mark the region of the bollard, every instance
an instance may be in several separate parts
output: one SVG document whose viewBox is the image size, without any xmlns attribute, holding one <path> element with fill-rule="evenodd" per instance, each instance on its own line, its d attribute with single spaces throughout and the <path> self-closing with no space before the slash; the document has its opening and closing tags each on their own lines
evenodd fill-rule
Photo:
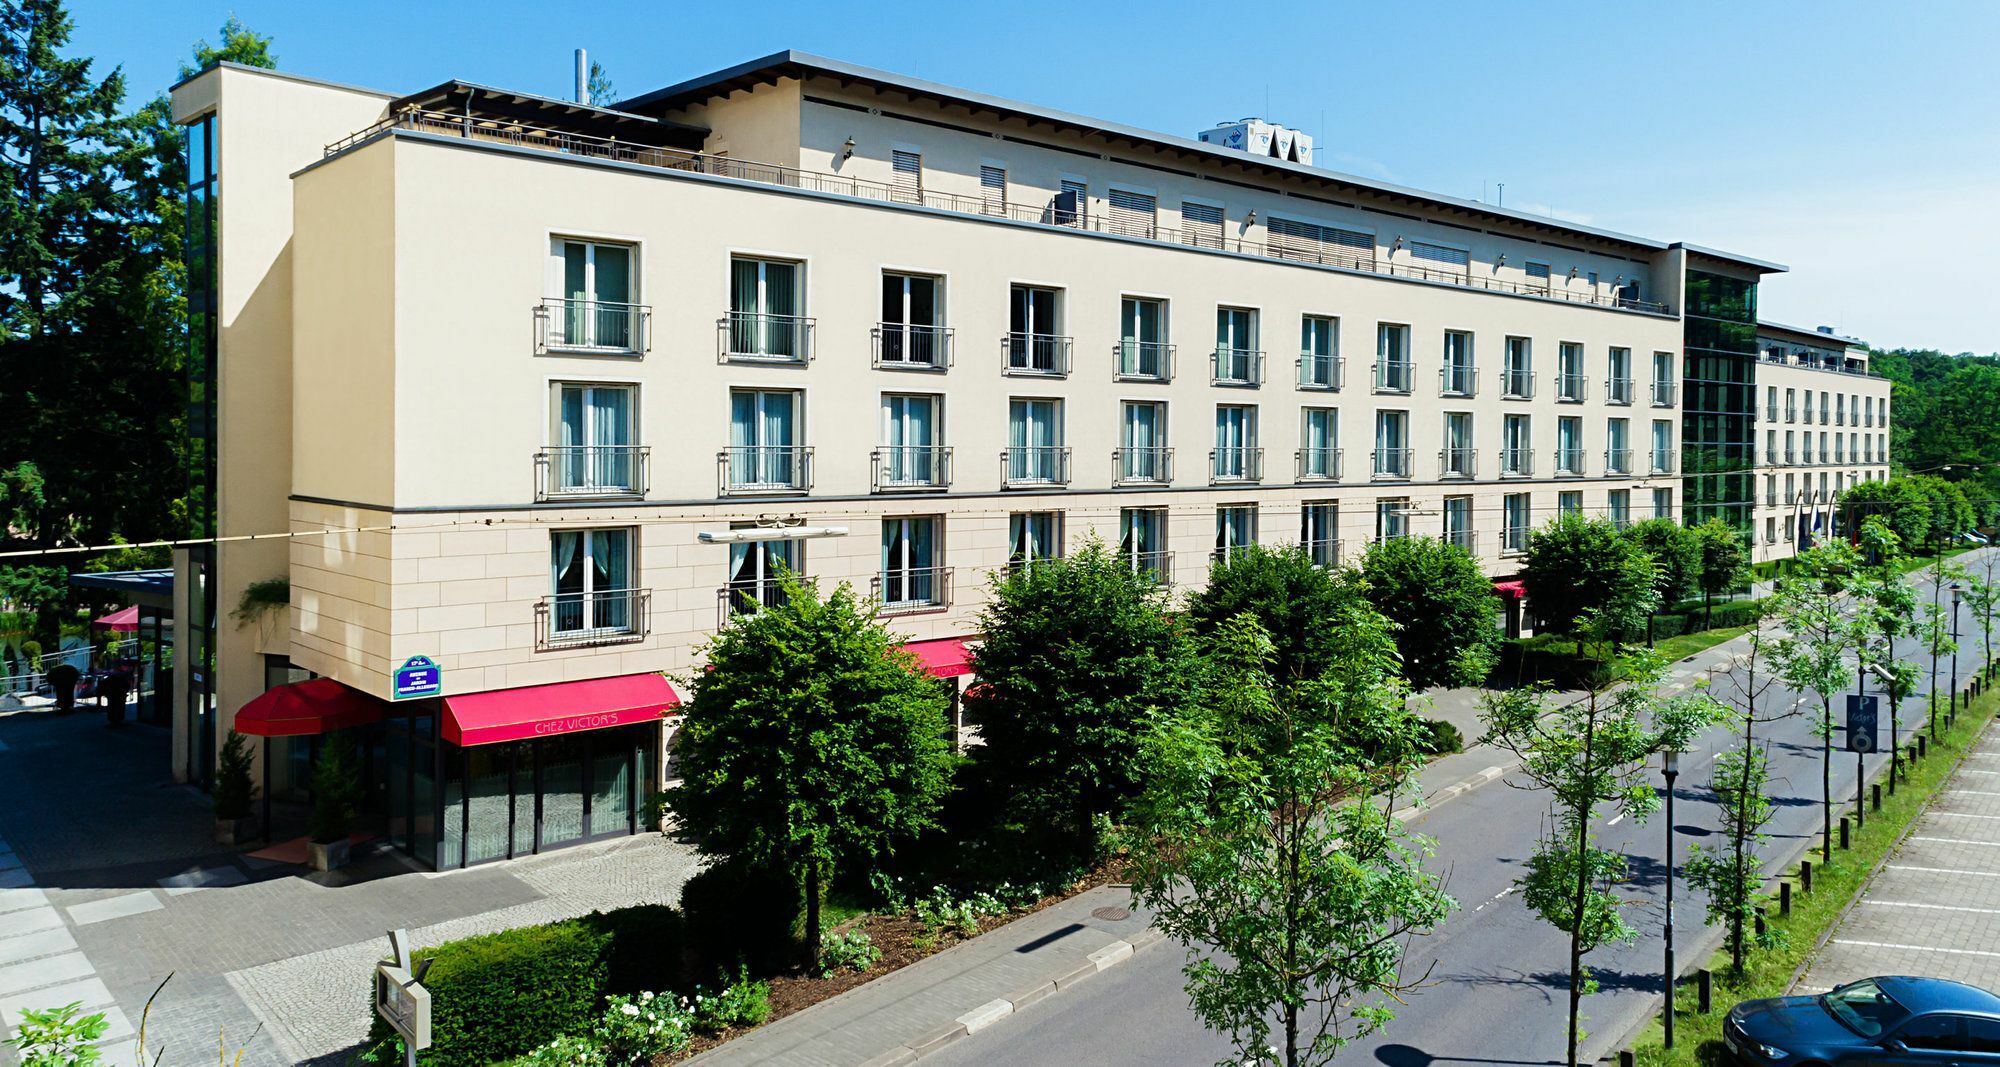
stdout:
<svg viewBox="0 0 2000 1067">
<path fill-rule="evenodd" d="M 1839 847 L 1843 850 L 1850 849 L 1850 829 L 1851 821 L 1849 817 L 1843 816 L 1840 821 L 1839 830 Z"/>
<path fill-rule="evenodd" d="M 1619 1061 L 1620 1067 L 1636 1067 L 1636 1057 L 1634 1051 L 1629 1050 L 1621 1050 L 1619 1054 Z"/>
<path fill-rule="evenodd" d="M 1810 860 L 1800 860 L 1800 872 L 1801 892 L 1808 894 L 1812 891 L 1813 868 Z"/>
<path fill-rule="evenodd" d="M 1705 967 L 1697 971 L 1698 1012 L 1702 1014 L 1710 1013 L 1712 1006 L 1712 972 Z"/>
<path fill-rule="evenodd" d="M 1791 883 L 1786 881 L 1779 881 L 1779 912 L 1782 917 L 1791 914 Z"/>
<path fill-rule="evenodd" d="M 1927 735 L 1919 734 L 1917 738 L 1917 756 L 1922 757 L 1927 755 Z"/>
<path fill-rule="evenodd" d="M 1882 807 L 1883 799 L 1882 785 L 1878 783 L 1871 784 L 1871 809 L 1879 813 Z"/>
<path fill-rule="evenodd" d="M 1760 908 L 1754 914 L 1754 935 L 1760 942 L 1765 938 L 1767 930 L 1766 923 L 1766 912 Z"/>
</svg>

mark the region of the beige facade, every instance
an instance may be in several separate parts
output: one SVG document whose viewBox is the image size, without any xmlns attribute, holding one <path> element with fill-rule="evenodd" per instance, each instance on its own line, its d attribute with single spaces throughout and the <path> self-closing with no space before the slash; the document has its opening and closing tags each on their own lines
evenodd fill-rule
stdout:
<svg viewBox="0 0 2000 1067">
<path fill-rule="evenodd" d="M 1755 561 L 1788 558 L 1797 551 L 1801 526 L 1808 531 L 1830 529 L 1834 500 L 1841 490 L 1858 482 L 1889 478 L 1889 430 L 1891 382 L 1869 371 L 1866 344 L 1822 330 L 1808 330 L 1762 322 L 1758 331 L 1760 354 L 1757 370 L 1756 508 L 1753 528 Z"/>
</svg>

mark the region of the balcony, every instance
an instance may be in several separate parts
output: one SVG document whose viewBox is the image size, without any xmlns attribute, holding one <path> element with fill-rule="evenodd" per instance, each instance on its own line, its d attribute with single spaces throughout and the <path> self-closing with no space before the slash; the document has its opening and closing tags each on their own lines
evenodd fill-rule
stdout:
<svg viewBox="0 0 2000 1067">
<path fill-rule="evenodd" d="M 1829 456 L 1830 454 L 1828 447 L 1823 446 L 1818 449 L 1818 463 L 1824 465 L 1830 462 Z"/>
<path fill-rule="evenodd" d="M 1607 380 L 1606 385 L 1607 403 L 1615 405 L 1630 405 L 1633 401 L 1634 380 L 1629 377 L 1612 377 Z"/>
<path fill-rule="evenodd" d="M 535 605 L 535 647 L 537 652 L 639 642 L 647 636 L 649 621 L 650 589 L 613 589 L 589 592 L 559 593 L 541 598 Z"/>
<path fill-rule="evenodd" d="M 1631 474 L 1632 453 L 1630 449 L 1607 449 L 1605 453 L 1605 476 L 1623 476 Z"/>
<path fill-rule="evenodd" d="M 748 445 L 728 447 L 718 453 L 719 487 L 724 496 L 802 493 L 810 490 L 812 484 L 811 471 L 813 450 L 807 446 Z"/>
<path fill-rule="evenodd" d="M 1145 485 L 1165 485 L 1171 483 L 1173 475 L 1173 449 L 1169 447 L 1116 448 L 1113 452 L 1114 471 L 1113 482 L 1115 486 Z"/>
<path fill-rule="evenodd" d="M 1333 568 L 1340 566 L 1344 553 L 1344 540 L 1321 538 L 1306 540 L 1301 547 L 1305 549 L 1314 564 L 1322 567 Z"/>
<path fill-rule="evenodd" d="M 1472 448 L 1445 448 L 1439 452 L 1439 475 L 1441 479 L 1467 479 L 1475 476 L 1477 467 L 1477 450 Z"/>
<path fill-rule="evenodd" d="M 1798 465 L 1797 454 L 1792 448 L 1786 448 L 1783 453 L 1783 461 L 1785 465 Z"/>
<path fill-rule="evenodd" d="M 1407 394 L 1412 393 L 1413 364 L 1408 361 L 1376 361 L 1373 366 L 1373 388 L 1376 393 Z"/>
<path fill-rule="evenodd" d="M 946 446 L 920 445 L 916 446 L 881 446 L 870 454 L 873 488 L 878 492 L 945 489 L 950 485 L 952 449 Z"/>
<path fill-rule="evenodd" d="M 1448 364 L 1440 369 L 1440 395 L 1448 397 L 1474 397 L 1477 391 L 1477 379 L 1475 367 L 1470 364 Z"/>
<path fill-rule="evenodd" d="M 734 362 L 804 364 L 811 360 L 815 319 L 807 317 L 733 311 L 718 320 L 718 362 Z"/>
<path fill-rule="evenodd" d="M 1336 356 L 1302 354 L 1297 361 L 1298 376 L 1297 381 L 1299 389 L 1337 391 L 1342 387 L 1344 375 L 1344 359 Z"/>
<path fill-rule="evenodd" d="M 1261 481 L 1263 452 L 1262 447 L 1228 447 L 1210 451 L 1211 483 L 1249 483 Z"/>
<path fill-rule="evenodd" d="M 873 350 L 873 366 L 879 369 L 936 371 L 947 369 L 953 361 L 954 331 L 947 327 L 890 323 L 878 323 L 871 331 Z"/>
<path fill-rule="evenodd" d="M 1675 472 L 1675 453 L 1671 450 L 1654 450 L 1651 454 L 1651 474 L 1671 474 Z"/>
<path fill-rule="evenodd" d="M 560 298 L 546 298 L 534 308 L 536 355 L 561 354 L 636 355 L 649 350 L 651 309 L 647 305 Z"/>
<path fill-rule="evenodd" d="M 1778 409 L 1774 406 L 1766 406 L 1765 412 L 1764 421 L 1776 423 L 1778 415 Z"/>
<path fill-rule="evenodd" d="M 1558 374 L 1557 379 L 1557 388 L 1556 401 L 1566 403 L 1582 403 L 1587 395 L 1588 376 L 1580 374 Z"/>
<path fill-rule="evenodd" d="M 1652 405 L 1656 407 L 1673 407 L 1676 402 L 1676 383 L 1672 381 L 1657 380 L 1652 383 L 1651 390 Z"/>
<path fill-rule="evenodd" d="M 1069 373 L 1071 363 L 1072 337 L 1035 333 L 1011 332 L 1001 338 L 1005 360 L 1004 373 L 1014 375 L 1062 377 Z"/>
<path fill-rule="evenodd" d="M 1525 525 L 1513 525 L 1503 528 L 1500 552 L 1501 556 L 1516 556 L 1525 553 L 1531 529 Z"/>
<path fill-rule="evenodd" d="M 1558 448 L 1555 454 L 1555 472 L 1557 476 L 1583 476 L 1586 472 L 1586 462 L 1584 450 L 1580 448 Z"/>
<path fill-rule="evenodd" d="M 1372 477 L 1379 479 L 1407 479 L 1411 477 L 1413 450 L 1408 448 L 1374 450 L 1371 454 Z"/>
<path fill-rule="evenodd" d="M 1166 585 L 1171 583 L 1172 552 L 1165 550 L 1140 551 L 1129 549 L 1121 549 L 1119 554 L 1121 559 L 1137 574 L 1151 579 L 1158 584 Z"/>
<path fill-rule="evenodd" d="M 643 497 L 648 485 L 649 448 L 628 445 L 564 446 L 545 448 L 534 455 L 536 474 L 536 499 L 540 501 L 563 499 L 611 497 Z"/>
<path fill-rule="evenodd" d="M 1212 383 L 1218 385 L 1255 387 L 1260 386 L 1263 376 L 1264 352 L 1225 347 L 1216 349 L 1212 354 Z"/>
<path fill-rule="evenodd" d="M 1005 448 L 1001 453 L 1002 483 L 1007 488 L 1057 487 L 1066 486 L 1070 479 L 1070 448 L 1066 446 L 1025 446 Z"/>
<path fill-rule="evenodd" d="M 890 615 L 944 610 L 949 607 L 953 572 L 952 567 L 893 568 L 873 576 L 870 581 L 870 593 L 881 614 Z"/>
<path fill-rule="evenodd" d="M 760 581 L 733 581 L 717 590 L 718 613 L 717 628 L 725 627 L 735 617 L 754 614 L 764 609 L 777 606 L 785 602 L 783 587 L 774 578 Z"/>
<path fill-rule="evenodd" d="M 1536 374 L 1530 370 L 1509 367 L 1501 372 L 1501 381 L 1502 397 L 1506 399 L 1532 399 L 1535 394 Z"/>
<path fill-rule="evenodd" d="M 1786 407 L 1784 421 L 1787 423 L 1797 423 L 1797 415 L 1796 408 L 1791 406 Z"/>
<path fill-rule="evenodd" d="M 1534 450 L 1530 448 L 1503 448 L 1500 453 L 1501 459 L 1500 473 L 1502 477 L 1532 477 L 1534 473 Z"/>
<path fill-rule="evenodd" d="M 1114 348 L 1116 375 L 1117 380 L 1166 382 L 1172 379 L 1174 366 L 1175 346 L 1167 343 L 1129 340 L 1120 341 Z"/>
<path fill-rule="evenodd" d="M 1469 529 L 1445 530 L 1440 540 L 1457 548 L 1469 555 L 1477 556 L 1477 536 L 1475 532 Z"/>
<path fill-rule="evenodd" d="M 1299 482 L 1318 482 L 1339 481 L 1343 475 L 1343 450 L 1336 447 L 1314 447 L 1300 449 L 1295 452 L 1295 480 Z"/>
</svg>

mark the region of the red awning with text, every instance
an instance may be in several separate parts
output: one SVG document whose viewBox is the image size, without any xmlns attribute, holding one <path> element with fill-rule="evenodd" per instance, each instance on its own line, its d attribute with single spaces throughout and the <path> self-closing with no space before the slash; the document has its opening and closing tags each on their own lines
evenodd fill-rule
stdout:
<svg viewBox="0 0 2000 1067">
<path fill-rule="evenodd" d="M 680 701 L 668 680 L 658 673 L 645 673 L 445 697 L 444 739 L 466 747 L 602 729 L 656 720 Z"/>
<path fill-rule="evenodd" d="M 909 642 L 904 646 L 916 656 L 921 666 L 932 675 L 939 678 L 949 678 L 967 675 L 973 672 L 969 650 L 964 640 L 953 638 Z"/>
<path fill-rule="evenodd" d="M 339 729 L 361 726 L 382 721 L 388 703 L 329 678 L 319 678 L 274 687 L 245 704 L 236 714 L 233 730 L 249 736 L 270 737 L 311 736 Z"/>
</svg>

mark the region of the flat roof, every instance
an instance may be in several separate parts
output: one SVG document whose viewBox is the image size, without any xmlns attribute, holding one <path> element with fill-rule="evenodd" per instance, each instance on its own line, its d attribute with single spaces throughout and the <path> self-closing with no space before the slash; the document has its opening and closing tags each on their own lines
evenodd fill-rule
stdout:
<svg viewBox="0 0 2000 1067">
<path fill-rule="evenodd" d="M 173 605 L 174 571 L 170 568 L 141 570 L 73 573 L 68 579 L 70 585 L 114 593 L 134 603 L 152 607 L 171 609 Z"/>
<path fill-rule="evenodd" d="M 636 130 L 664 137 L 674 147 L 700 148 L 709 131 L 706 127 L 576 101 L 549 97 L 454 79 L 395 99 L 388 106 L 392 114 L 411 106 L 443 112 L 458 108 L 470 108 L 476 117 L 497 117 L 522 121 L 548 121 L 553 118 L 603 134 L 622 135 Z"/>
<path fill-rule="evenodd" d="M 1861 339 L 1812 328 L 1799 327 L 1760 318 L 1757 324 L 1759 330 L 1775 330 L 1809 337 L 1824 342 L 1837 342 L 1841 344 L 1855 346 L 1864 346 L 1868 343 Z"/>
</svg>

